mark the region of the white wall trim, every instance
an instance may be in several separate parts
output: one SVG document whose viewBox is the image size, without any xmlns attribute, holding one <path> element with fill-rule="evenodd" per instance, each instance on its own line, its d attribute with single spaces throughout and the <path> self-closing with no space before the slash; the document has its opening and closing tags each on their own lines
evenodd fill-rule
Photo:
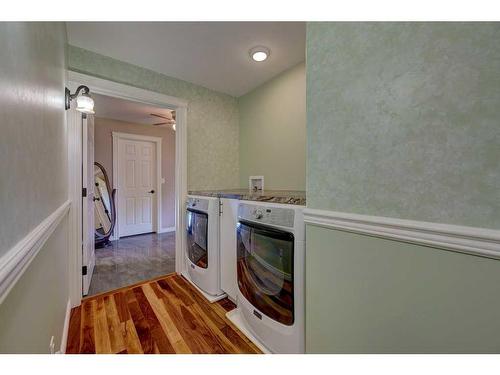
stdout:
<svg viewBox="0 0 500 375">
<path fill-rule="evenodd" d="M 68 214 L 70 206 L 69 200 L 64 203 L 45 219 L 12 248 L 0 258 L 0 304 L 4 301 L 8 294 L 36 256 L 63 218 Z"/>
<path fill-rule="evenodd" d="M 500 230 L 488 229 L 418 221 L 363 215 L 305 208 L 304 213 L 304 221 L 308 224 L 334 229 L 406 242 L 485 257 L 500 259 Z"/>
<path fill-rule="evenodd" d="M 161 152 L 162 141 L 161 137 L 148 136 L 119 132 L 112 132 L 113 147 L 112 152 L 112 159 L 113 169 L 112 173 L 113 177 L 113 188 L 117 189 L 116 196 L 116 202 L 117 212 L 124 207 L 119 207 L 121 190 L 120 181 L 120 165 L 119 142 L 123 140 L 131 140 L 152 142 L 155 144 L 156 154 L 156 190 L 155 199 L 156 203 L 154 207 L 154 215 L 153 230 L 160 233 L 162 226 L 161 214 L 162 192 L 162 150 Z M 116 217 L 116 224 L 114 232 L 113 231 L 114 240 L 119 239 L 121 235 L 119 213 Z"/>
<path fill-rule="evenodd" d="M 61 336 L 61 341 L 60 350 L 56 353 L 59 354 L 65 354 L 66 352 L 67 344 L 69 329 L 69 325 L 71 313 L 72 305 L 71 299 L 68 299 L 67 305 L 66 308 L 65 317 L 62 335 Z"/>
<path fill-rule="evenodd" d="M 174 232 L 176 229 L 176 227 L 174 226 L 170 227 L 164 227 L 160 229 L 157 233 L 161 233 Z"/>
<path fill-rule="evenodd" d="M 117 98 L 134 101 L 150 105 L 154 105 L 165 108 L 175 109 L 179 107 L 185 107 L 188 105 L 188 101 L 175 97 L 119 83 L 72 71 L 68 71 L 68 80 L 74 82 L 82 82 L 89 87 L 91 94 L 96 93 Z"/>
</svg>

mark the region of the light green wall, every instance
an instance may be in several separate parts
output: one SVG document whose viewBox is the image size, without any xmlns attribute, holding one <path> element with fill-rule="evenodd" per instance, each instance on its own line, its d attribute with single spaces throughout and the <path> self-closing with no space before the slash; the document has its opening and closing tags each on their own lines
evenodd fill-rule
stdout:
<svg viewBox="0 0 500 375">
<path fill-rule="evenodd" d="M 267 82 L 256 89 L 238 99 L 240 130 L 240 186 L 244 188 L 248 187 L 249 175 L 264 175 L 266 189 L 293 190 L 305 190 L 306 136 L 305 63 L 301 63 Z"/>
<path fill-rule="evenodd" d="M 15 23 L 1 22 L 0 28 L 0 141 L 0 257 L 62 204 L 67 198 L 66 150 L 64 101 L 65 57 L 64 46 L 66 35 L 64 24 L 38 23 Z"/>
<path fill-rule="evenodd" d="M 63 23 L 5 23 L 0 23 L 0 125 L 0 257 L 4 254 L 68 199 L 67 184 L 67 164 L 66 133 L 64 103 L 66 30 Z M 56 351 L 60 348 L 66 308 L 69 296 L 68 257 L 68 225 L 66 216 L 0 306 L 0 352 L 35 353 L 48 353 L 51 335 L 55 337 Z"/>
<path fill-rule="evenodd" d="M 498 192 L 500 184 L 500 116 L 498 110 L 500 106 L 500 24 L 414 23 L 308 23 L 307 31 L 307 207 L 346 212 L 498 229 L 500 222 L 500 202 Z M 500 282 L 500 261 L 307 225 L 306 253 L 306 347 L 308 352 L 333 353 L 373 353 L 500 352 L 500 330 L 497 323 L 500 307 L 497 289 Z"/>
<path fill-rule="evenodd" d="M 188 109 L 188 190 L 220 189 L 237 187 L 239 183 L 238 179 L 239 159 L 238 151 L 239 147 L 238 111 L 236 99 L 228 95 L 219 93 L 208 89 L 143 68 L 69 45 L 68 56 L 68 64 L 70 70 L 149 90 L 189 100 Z"/>
<path fill-rule="evenodd" d="M 500 73 L 500 23 L 309 23 L 307 27 L 307 63 L 308 168 L 307 206 L 338 211 L 498 229 L 500 225 L 500 201 L 499 197 L 500 175 Z"/>
<path fill-rule="evenodd" d="M 306 350 L 311 353 L 500 353 L 500 327 L 497 320 L 500 315 L 500 297 L 498 293 L 500 282 L 500 262 L 485 258 L 333 230 L 308 225 L 307 229 L 306 300 Z"/>
</svg>

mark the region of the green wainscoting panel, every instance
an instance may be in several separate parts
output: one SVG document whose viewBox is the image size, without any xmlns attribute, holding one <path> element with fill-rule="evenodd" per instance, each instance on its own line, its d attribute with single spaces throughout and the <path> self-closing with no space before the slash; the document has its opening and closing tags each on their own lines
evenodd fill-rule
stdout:
<svg viewBox="0 0 500 375">
<path fill-rule="evenodd" d="M 500 353 L 500 261 L 422 246 L 307 225 L 306 298 L 306 349 L 308 353 Z"/>
</svg>

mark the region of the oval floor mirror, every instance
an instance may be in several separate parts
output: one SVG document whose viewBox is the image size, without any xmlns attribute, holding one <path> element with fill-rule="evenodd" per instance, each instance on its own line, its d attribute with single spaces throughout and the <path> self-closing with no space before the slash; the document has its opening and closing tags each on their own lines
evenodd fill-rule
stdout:
<svg viewBox="0 0 500 375">
<path fill-rule="evenodd" d="M 103 166 L 99 162 L 94 162 L 95 188 L 94 201 L 95 223 L 95 244 L 96 248 L 103 247 L 110 243 L 109 239 L 113 232 L 116 221 L 116 212 L 115 201 L 116 189 L 111 189 L 107 173 Z"/>
</svg>

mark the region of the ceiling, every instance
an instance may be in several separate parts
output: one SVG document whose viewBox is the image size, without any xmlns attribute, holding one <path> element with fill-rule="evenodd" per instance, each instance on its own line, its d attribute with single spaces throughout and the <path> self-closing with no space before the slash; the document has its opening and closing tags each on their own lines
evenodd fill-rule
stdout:
<svg viewBox="0 0 500 375">
<path fill-rule="evenodd" d="M 94 100 L 94 104 L 95 115 L 99 117 L 134 123 L 138 124 L 151 125 L 155 123 L 159 123 L 164 121 L 160 118 L 149 115 L 152 113 L 162 115 L 171 118 L 171 110 L 163 108 L 156 107 L 141 103 L 93 93 L 92 97 Z M 163 125 L 160 127 L 167 127 L 167 125 Z"/>
<path fill-rule="evenodd" d="M 67 22 L 69 44 L 76 46 L 202 86 L 237 97 L 250 91 L 280 73 L 305 60 L 305 22 Z M 249 56 L 249 50 L 258 44 L 268 47 L 271 51 L 270 57 L 265 61 L 260 63 L 254 62 Z"/>
</svg>

